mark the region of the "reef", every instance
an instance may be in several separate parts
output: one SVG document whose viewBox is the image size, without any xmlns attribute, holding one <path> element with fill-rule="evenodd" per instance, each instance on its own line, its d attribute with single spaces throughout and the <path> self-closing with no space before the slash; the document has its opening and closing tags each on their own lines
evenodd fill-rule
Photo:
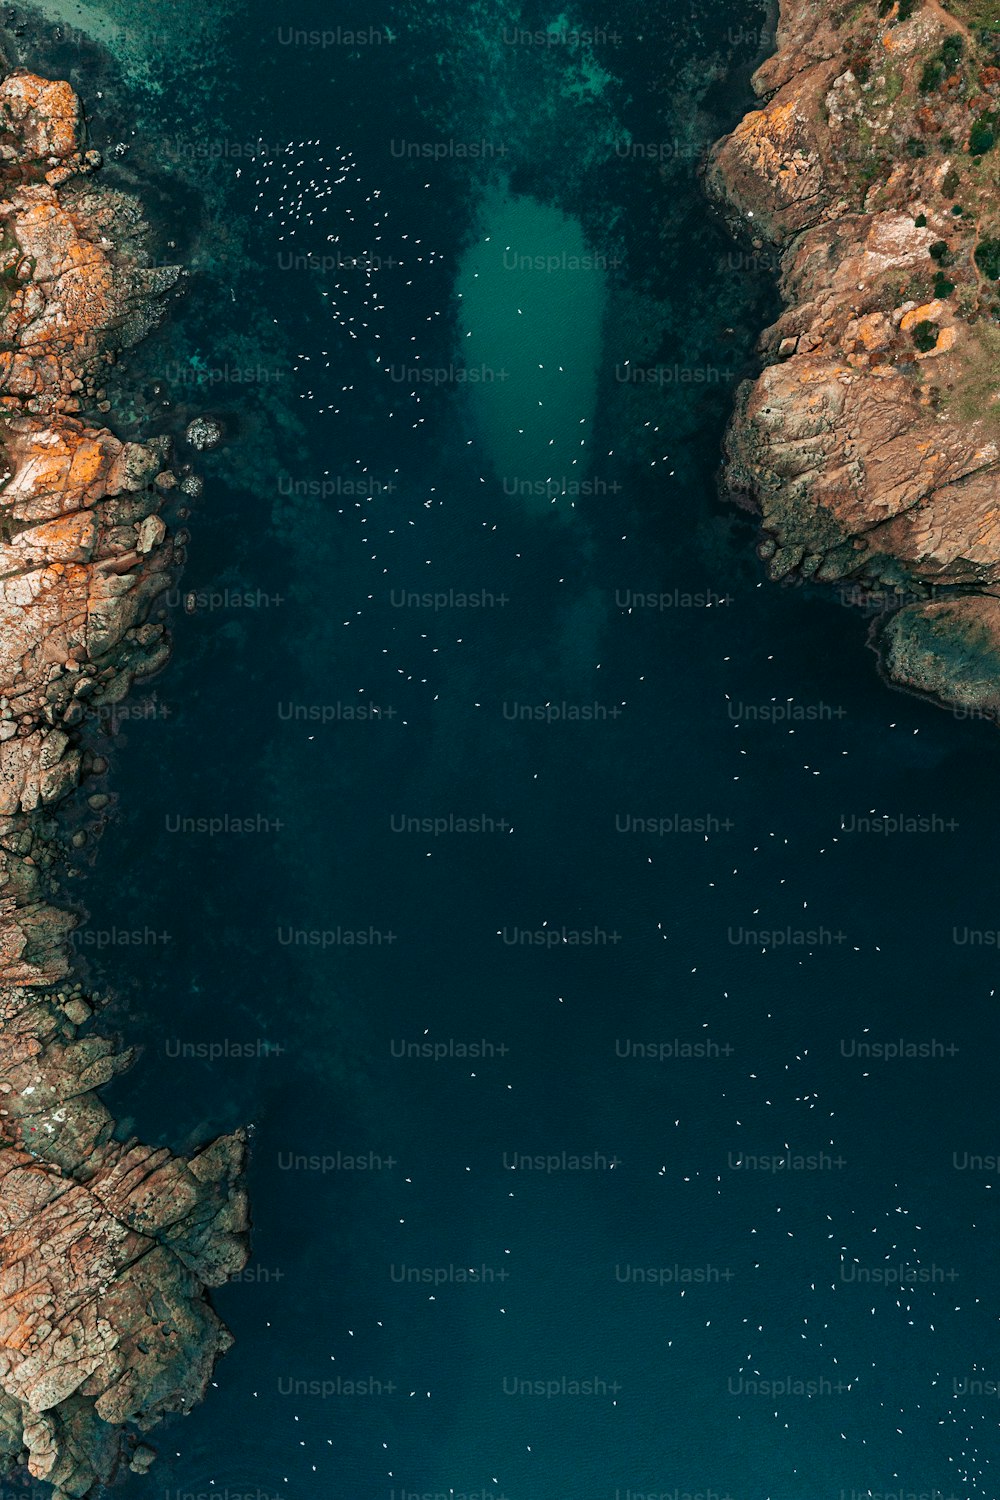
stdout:
<svg viewBox="0 0 1000 1500">
<path fill-rule="evenodd" d="M 960 711 L 1000 718 L 1000 14 L 990 0 L 956 0 L 948 10 L 934 0 L 782 1 L 775 53 L 753 76 L 760 103 L 710 154 L 705 175 L 708 190 L 738 232 L 761 250 L 778 247 L 783 313 L 761 338 L 763 373 L 740 386 L 725 442 L 723 473 L 727 493 L 759 513 L 762 533 L 758 550 L 772 579 L 836 584 L 846 602 L 864 601 L 877 612 L 871 638 L 888 681 Z"/>
<path fill-rule="evenodd" d="M 96 1004 L 71 973 L 73 915 L 56 903 L 58 803 L 73 796 L 95 762 L 83 731 L 168 656 L 164 626 L 149 619 L 152 604 L 169 583 L 175 548 L 160 508 L 180 479 L 168 466 L 170 441 L 126 442 L 80 415 L 111 410 L 104 384 L 120 352 L 154 326 L 180 271 L 150 264 L 141 204 L 99 181 L 99 154 L 85 150 L 80 103 L 70 86 L 18 71 L 0 82 L 0 1467 L 52 1483 L 57 1495 L 82 1496 L 126 1465 L 143 1472 L 154 1455 L 140 1437 L 167 1412 L 185 1412 L 202 1396 L 217 1357 L 232 1341 L 205 1295 L 247 1262 L 247 1206 L 241 1179 L 245 1142 L 241 1132 L 219 1139 L 188 1159 L 116 1136 L 115 1122 L 97 1093 L 132 1057 L 90 1026 Z"/>
</svg>

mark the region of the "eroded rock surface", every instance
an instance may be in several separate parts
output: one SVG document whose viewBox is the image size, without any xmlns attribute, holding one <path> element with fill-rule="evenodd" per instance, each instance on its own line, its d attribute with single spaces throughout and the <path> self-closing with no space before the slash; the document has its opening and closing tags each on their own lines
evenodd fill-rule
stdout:
<svg viewBox="0 0 1000 1500">
<path fill-rule="evenodd" d="M 51 904 L 44 871 L 52 858 L 39 819 L 78 785 L 83 766 L 77 727 L 87 712 L 121 700 L 135 678 L 159 668 L 168 652 L 162 626 L 147 620 L 151 602 L 168 584 L 172 540 L 158 511 L 171 484 L 166 440 L 126 443 L 78 414 L 103 402 L 100 383 L 117 350 L 147 332 L 178 270 L 148 265 L 138 202 L 95 183 L 96 154 L 83 152 L 79 102 L 69 85 L 19 73 L 0 82 L 0 1467 L 26 1469 L 64 1495 L 82 1496 L 126 1462 L 143 1471 L 151 1456 L 136 1438 L 166 1412 L 187 1410 L 204 1393 L 215 1359 L 232 1341 L 204 1294 L 246 1263 L 247 1208 L 240 1180 L 245 1145 L 241 1133 L 220 1139 L 188 1160 L 113 1135 L 114 1122 L 96 1092 L 131 1059 L 88 1026 L 92 1008 L 78 984 L 68 983 L 70 915 Z"/>
<path fill-rule="evenodd" d="M 1000 713 L 1000 488 L 1000 29 L 977 28 L 960 0 L 948 12 L 933 0 L 884 0 L 861 6 L 810 0 L 782 0 L 776 53 L 753 79 L 762 103 L 713 152 L 706 175 L 709 189 L 746 236 L 781 247 L 781 289 L 787 310 L 761 340 L 766 365 L 759 379 L 740 388 L 726 442 L 725 477 L 730 492 L 760 510 L 764 535 L 759 549 L 774 579 L 799 576 L 876 591 L 888 613 L 876 633 L 882 664 L 890 680 L 956 707 Z"/>
</svg>

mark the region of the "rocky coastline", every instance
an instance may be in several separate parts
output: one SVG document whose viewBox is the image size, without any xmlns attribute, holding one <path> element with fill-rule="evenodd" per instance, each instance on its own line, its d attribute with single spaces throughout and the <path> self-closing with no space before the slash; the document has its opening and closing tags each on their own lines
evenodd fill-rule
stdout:
<svg viewBox="0 0 1000 1500">
<path fill-rule="evenodd" d="M 126 1466 L 144 1472 L 154 1454 L 140 1439 L 165 1413 L 186 1411 L 204 1394 L 216 1358 L 232 1341 L 205 1295 L 246 1264 L 248 1215 L 241 1177 L 246 1144 L 241 1132 L 217 1140 L 188 1159 L 115 1136 L 115 1122 L 96 1091 L 130 1063 L 131 1054 L 90 1027 L 97 1003 L 72 976 L 70 937 L 76 918 L 57 904 L 58 824 L 51 811 L 101 765 L 80 731 L 123 699 L 134 680 L 160 669 L 169 653 L 164 627 L 148 618 L 154 601 L 169 586 L 176 548 L 160 512 L 170 491 L 198 484 L 169 468 L 170 441 L 124 442 L 88 416 L 111 411 L 104 385 L 120 351 L 149 331 L 180 271 L 150 264 L 140 203 L 99 182 L 100 156 L 85 149 L 80 103 L 70 86 L 18 70 L 0 81 L 0 1468 L 52 1483 L 56 1495 L 82 1496 Z"/>
<path fill-rule="evenodd" d="M 705 185 L 736 231 L 760 250 L 778 247 L 784 312 L 762 336 L 763 373 L 740 386 L 725 443 L 723 482 L 728 495 L 760 514 L 760 551 L 771 579 L 832 584 L 847 603 L 863 601 L 876 613 L 870 639 L 887 680 L 962 713 L 1000 720 L 1000 14 L 975 0 L 869 0 L 865 3 L 782 0 L 775 52 L 753 75 L 760 104 L 709 154 Z"/>
</svg>

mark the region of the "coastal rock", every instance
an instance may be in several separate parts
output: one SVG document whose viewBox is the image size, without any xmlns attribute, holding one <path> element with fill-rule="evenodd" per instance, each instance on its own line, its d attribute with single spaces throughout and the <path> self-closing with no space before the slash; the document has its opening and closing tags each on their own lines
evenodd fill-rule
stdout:
<svg viewBox="0 0 1000 1500">
<path fill-rule="evenodd" d="M 885 626 L 880 643 L 886 669 L 893 680 L 906 687 L 932 694 L 960 717 L 983 718 L 1000 723 L 1000 599 L 985 595 L 965 595 L 954 599 L 932 602 L 918 608 L 907 606 L 895 613 Z"/>
<path fill-rule="evenodd" d="M 96 1092 L 131 1062 L 131 1053 L 87 1028 L 95 1007 L 76 985 L 65 991 L 73 915 L 54 906 L 45 870 L 52 858 L 38 816 L 77 787 L 84 762 L 76 727 L 87 713 L 123 698 L 136 677 L 158 669 L 168 652 L 161 626 L 148 622 L 149 605 L 168 584 L 173 544 L 161 515 L 168 442 L 129 443 L 80 417 L 84 400 L 96 407 L 105 358 L 149 329 L 178 270 L 147 263 L 141 210 L 135 200 L 92 183 L 97 154 L 80 151 L 80 104 L 69 85 L 18 73 L 0 82 L 0 1466 L 51 1482 L 58 1494 L 78 1497 L 111 1480 L 122 1464 L 145 1473 L 154 1455 L 137 1437 L 166 1412 L 187 1411 L 205 1392 L 215 1360 L 232 1342 L 205 1295 L 246 1263 L 248 1210 L 241 1178 L 246 1143 L 241 1131 L 213 1142 L 189 1159 L 114 1136 L 114 1121 Z"/>
<path fill-rule="evenodd" d="M 786 310 L 760 340 L 765 366 L 758 379 L 740 386 L 725 443 L 724 481 L 731 495 L 761 513 L 761 554 L 773 579 L 805 577 L 881 593 L 889 618 L 874 631 L 883 669 L 891 682 L 963 707 L 992 702 L 1000 688 L 1000 615 L 990 596 L 1000 579 L 1000 302 L 998 298 L 1000 213 L 992 177 L 997 144 L 986 124 L 997 95 L 997 34 L 976 33 L 967 23 L 962 0 L 946 11 L 934 0 L 900 0 L 872 9 L 810 0 L 782 0 L 776 54 L 754 76 L 763 103 L 713 149 L 706 173 L 707 188 L 737 228 L 781 247 L 780 287 Z"/>
</svg>

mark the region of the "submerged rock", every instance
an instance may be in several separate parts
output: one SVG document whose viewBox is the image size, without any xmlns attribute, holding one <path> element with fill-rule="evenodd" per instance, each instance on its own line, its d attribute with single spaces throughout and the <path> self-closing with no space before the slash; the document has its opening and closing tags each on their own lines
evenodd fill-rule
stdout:
<svg viewBox="0 0 1000 1500">
<path fill-rule="evenodd" d="M 972 32 L 960 0 L 948 12 L 930 0 L 897 0 L 877 7 L 830 5 L 821 0 L 782 0 L 776 53 L 754 76 L 763 103 L 714 148 L 705 176 L 709 190 L 740 229 L 781 247 L 780 287 L 787 309 L 761 339 L 766 368 L 738 391 L 725 449 L 725 482 L 732 495 L 759 510 L 767 546 L 758 549 L 772 578 L 802 577 L 848 586 L 846 596 L 880 594 L 887 606 L 873 634 L 888 679 L 952 705 L 987 707 L 1000 697 L 1000 615 L 989 597 L 1000 580 L 1000 297 L 1000 212 L 989 164 L 994 137 L 981 124 L 1000 110 L 1000 34 Z"/>
<path fill-rule="evenodd" d="M 215 1360 L 232 1342 L 205 1295 L 247 1262 L 247 1207 L 241 1180 L 245 1144 L 242 1132 L 222 1138 L 188 1159 L 114 1136 L 114 1121 L 95 1092 L 130 1063 L 131 1053 L 85 1027 L 94 1006 L 76 987 L 56 992 L 70 970 L 68 938 L 75 919 L 50 903 L 41 872 L 52 858 L 38 821 L 42 805 L 58 803 L 78 784 L 84 765 L 75 725 L 100 705 L 120 701 L 135 678 L 159 668 L 167 652 L 162 627 L 147 622 L 150 605 L 168 584 L 173 544 L 159 513 L 167 442 L 130 443 L 80 420 L 81 398 L 97 395 L 108 355 L 149 330 L 178 269 L 147 264 L 141 210 L 136 200 L 93 183 L 98 156 L 80 150 L 80 104 L 70 87 L 17 72 L 0 83 L 0 782 L 0 1466 L 26 1469 L 64 1495 L 79 1496 L 112 1479 L 122 1463 L 145 1473 L 153 1453 L 136 1439 L 166 1412 L 188 1410 L 204 1393 Z"/>
<path fill-rule="evenodd" d="M 223 433 L 222 426 L 216 419 L 205 416 L 199 416 L 190 422 L 185 431 L 186 440 L 198 451 L 203 451 L 217 446 L 221 440 Z"/>
</svg>

